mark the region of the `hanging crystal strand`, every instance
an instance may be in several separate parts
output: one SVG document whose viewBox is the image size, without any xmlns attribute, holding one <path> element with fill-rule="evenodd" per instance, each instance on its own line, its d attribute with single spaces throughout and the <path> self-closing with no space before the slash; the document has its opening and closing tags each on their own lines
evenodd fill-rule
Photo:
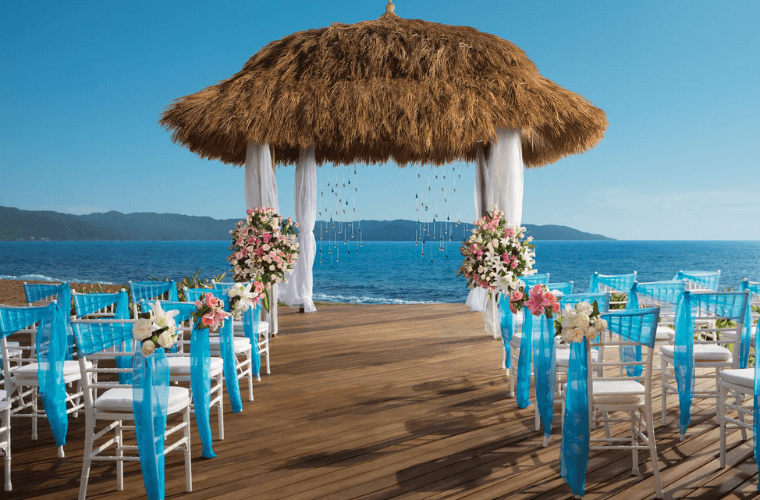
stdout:
<svg viewBox="0 0 760 500">
<path fill-rule="evenodd" d="M 361 226 L 361 222 L 360 220 L 359 227 L 359 231 L 360 247 L 363 247 L 363 238 Z"/>
</svg>

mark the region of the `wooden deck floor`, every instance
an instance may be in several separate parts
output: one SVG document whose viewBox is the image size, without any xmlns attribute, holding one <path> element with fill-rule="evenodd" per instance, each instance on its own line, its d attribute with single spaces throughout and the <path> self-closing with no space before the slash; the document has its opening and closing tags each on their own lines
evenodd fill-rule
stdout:
<svg viewBox="0 0 760 500">
<path fill-rule="evenodd" d="M 321 306 L 318 314 L 298 314 L 284 307 L 281 316 L 281 334 L 272 345 L 272 373 L 255 386 L 255 402 L 245 404 L 242 414 L 225 413 L 226 440 L 215 442 L 216 459 L 201 459 L 199 438 L 193 428 L 193 493 L 185 493 L 181 452 L 168 455 L 166 464 L 167 498 L 206 499 L 375 499 L 394 498 L 423 499 L 568 498 L 571 493 L 559 476 L 559 430 L 547 448 L 541 448 L 541 435 L 533 430 L 533 409 L 520 410 L 507 394 L 499 344 L 480 334 L 482 319 L 463 305 L 345 306 Z M 718 469 L 718 430 L 713 402 L 697 402 L 687 440 L 680 443 L 674 421 L 675 403 L 673 399 L 670 425 L 656 428 L 663 485 L 667 498 L 744 498 L 756 496 L 757 471 L 750 442 L 741 442 L 738 431 L 729 435 L 729 469 Z M 29 441 L 29 422 L 14 420 L 13 491 L 2 498 L 75 499 L 81 470 L 84 418 L 71 419 L 65 459 L 57 459 L 49 428 L 42 423 L 39 441 Z M 653 499 L 654 485 L 648 453 L 640 453 L 641 476 L 631 476 L 631 453 L 614 451 L 591 454 L 587 477 L 587 498 Z M 125 491 L 116 492 L 115 465 L 94 464 L 87 498 L 129 499 L 145 497 L 138 464 L 125 465 Z"/>
</svg>

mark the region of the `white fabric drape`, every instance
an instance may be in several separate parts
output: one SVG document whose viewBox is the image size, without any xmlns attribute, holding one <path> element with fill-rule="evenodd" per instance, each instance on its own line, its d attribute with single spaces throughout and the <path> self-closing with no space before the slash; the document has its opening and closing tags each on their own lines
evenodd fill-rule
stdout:
<svg viewBox="0 0 760 500">
<path fill-rule="evenodd" d="M 273 169 L 272 160 L 268 144 L 258 144 L 249 142 L 247 148 L 246 155 L 244 184 L 246 205 L 249 210 L 255 207 L 271 207 L 279 214 L 279 205 L 277 195 L 276 177 Z M 277 304 L 278 296 L 277 285 L 273 285 L 271 293 L 270 313 L 262 308 L 262 319 L 269 321 L 271 334 L 278 334 L 278 317 Z"/>
<path fill-rule="evenodd" d="M 482 145 L 478 145 L 476 161 L 475 200 L 477 218 L 485 215 L 484 210 L 492 210 L 494 204 L 505 213 L 506 220 L 512 224 L 521 225 L 524 182 L 524 169 L 521 146 L 520 131 L 515 129 L 497 129 L 497 141 L 491 141 L 487 163 Z M 496 338 L 500 337 L 500 330 L 494 323 L 493 303 L 488 300 L 486 291 L 482 289 L 473 289 L 469 295 L 466 303 L 473 311 L 483 311 L 486 332 Z"/>
<path fill-rule="evenodd" d="M 274 208 L 275 212 L 279 213 L 279 209 L 276 180 L 269 148 L 268 144 L 258 144 L 249 142 L 247 148 L 245 166 L 245 179 L 244 183 L 245 191 L 245 199 L 247 208 L 251 209 L 255 207 L 269 207 Z"/>
<path fill-rule="evenodd" d="M 293 306 L 302 305 L 307 313 L 316 311 L 312 298 L 313 284 L 312 268 L 316 253 L 316 242 L 313 232 L 316 219 L 316 201 L 317 183 L 315 153 L 315 149 L 313 145 L 306 148 L 301 148 L 295 174 L 295 190 L 294 188 L 296 218 L 299 225 L 299 257 L 295 268 L 288 278 L 288 282 L 281 290 L 281 298 L 284 303 Z"/>
<path fill-rule="evenodd" d="M 488 180 L 489 176 L 487 160 L 482 143 L 479 143 L 477 148 L 474 192 L 475 212 L 477 220 L 485 214 L 488 208 L 489 210 L 487 188 L 489 184 Z M 484 311 L 487 303 L 487 292 L 481 288 L 475 288 L 470 290 L 467 299 L 466 304 L 473 311 Z"/>
<path fill-rule="evenodd" d="M 506 220 L 512 224 L 521 224 L 523 195 L 523 178 L 524 168 L 522 158 L 520 131 L 513 129 L 508 130 L 498 129 L 498 142 L 491 144 L 489 155 L 489 191 L 491 198 L 491 203 L 498 205 L 498 208 L 504 211 Z"/>
</svg>

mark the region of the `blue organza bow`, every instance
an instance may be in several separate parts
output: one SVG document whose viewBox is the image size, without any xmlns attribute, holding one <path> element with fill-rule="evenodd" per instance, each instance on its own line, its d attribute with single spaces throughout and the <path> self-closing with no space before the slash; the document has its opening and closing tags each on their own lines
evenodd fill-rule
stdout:
<svg viewBox="0 0 760 500">
<path fill-rule="evenodd" d="M 535 376 L 535 395 L 544 434 L 546 437 L 550 436 L 553 419 L 553 408 L 556 377 L 556 357 L 554 337 L 554 325 L 553 318 L 549 318 L 543 315 L 533 318 L 532 322 L 537 325 L 533 328 L 533 360 Z"/>
<path fill-rule="evenodd" d="M 165 493 L 164 462 L 164 447 L 169 393 L 170 371 L 167 359 L 163 348 L 157 348 L 153 355 L 146 358 L 142 355 L 141 350 L 137 349 L 134 356 L 133 377 L 133 408 L 137 441 L 143 479 L 148 500 L 163 500 Z"/>
<path fill-rule="evenodd" d="M 36 341 L 38 369 L 37 373 L 40 397 L 57 446 L 65 446 L 68 424 L 66 401 L 67 397 L 63 375 L 63 369 L 67 351 L 66 341 L 70 329 L 67 329 L 69 307 L 59 303 L 52 303 L 44 307 L 0 308 L 0 339 L 38 323 Z"/>
</svg>

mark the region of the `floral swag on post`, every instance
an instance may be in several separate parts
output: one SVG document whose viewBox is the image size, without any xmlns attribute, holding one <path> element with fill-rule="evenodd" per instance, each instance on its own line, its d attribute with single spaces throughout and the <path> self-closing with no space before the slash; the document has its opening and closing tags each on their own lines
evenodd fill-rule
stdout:
<svg viewBox="0 0 760 500">
<path fill-rule="evenodd" d="M 231 316 L 230 314 L 224 311 L 224 303 L 211 293 L 206 293 L 202 299 L 196 301 L 196 310 L 191 314 L 198 330 L 208 329 L 213 330 L 217 330 L 220 326 L 224 324 L 224 320 Z"/>
<path fill-rule="evenodd" d="M 264 285 L 260 282 L 256 281 L 252 283 L 237 283 L 228 289 L 228 295 L 233 318 L 237 321 L 240 321 L 244 312 L 255 306 L 259 305 L 264 294 Z"/>
<path fill-rule="evenodd" d="M 468 288 L 482 288 L 488 291 L 492 302 L 491 318 L 486 320 L 486 331 L 491 331 L 495 339 L 500 337 L 501 331 L 499 327 L 497 305 L 499 292 L 507 297 L 514 291 L 523 290 L 525 285 L 519 278 L 537 272 L 532 269 L 535 255 L 532 237 L 525 237 L 526 229 L 517 225 L 508 224 L 504 218 L 504 214 L 495 204 L 493 210 L 474 222 L 475 227 L 469 239 L 462 243 L 460 250 L 464 260 L 456 275 L 466 277 Z"/>
<path fill-rule="evenodd" d="M 143 356 L 147 358 L 154 354 L 155 350 L 159 347 L 166 349 L 170 349 L 175 345 L 177 337 L 176 332 L 176 324 L 174 318 L 179 312 L 175 310 L 171 311 L 164 311 L 159 301 L 154 302 L 156 303 L 150 304 L 151 312 L 146 317 L 138 318 L 132 328 L 133 334 L 133 338 L 141 343 L 141 351 Z"/>
<path fill-rule="evenodd" d="M 228 259 L 233 270 L 234 280 L 239 283 L 258 281 L 266 290 L 263 300 L 265 310 L 270 311 L 270 294 L 271 286 L 284 280 L 285 274 L 293 271 L 299 252 L 296 240 L 296 229 L 299 225 L 290 218 L 284 219 L 271 208 L 258 207 L 248 210 L 246 219 L 238 222 L 231 232 L 233 244 L 229 247 L 232 252 Z"/>
<path fill-rule="evenodd" d="M 532 237 L 524 238 L 526 228 L 508 224 L 504 218 L 504 212 L 499 210 L 495 205 L 493 211 L 474 222 L 475 227 L 469 239 L 462 244 L 460 252 L 464 257 L 464 261 L 457 274 L 462 275 L 467 279 L 469 288 L 481 287 L 492 293 L 497 292 L 508 294 L 515 290 L 524 288 L 524 284 L 518 277 L 534 274 L 533 266 L 535 253 Z"/>
<path fill-rule="evenodd" d="M 592 304 L 585 302 L 580 302 L 576 304 L 574 309 L 567 304 L 560 317 L 556 319 L 554 323 L 555 331 L 555 336 L 560 336 L 566 344 L 582 342 L 584 338 L 593 341 L 599 334 L 607 329 L 607 324 L 606 320 L 602 319 L 596 300 Z"/>
<path fill-rule="evenodd" d="M 537 284 L 526 294 L 523 289 L 516 290 L 510 295 L 509 302 L 510 309 L 513 314 L 519 311 L 524 307 L 527 307 L 532 315 L 537 316 L 545 315 L 550 320 L 553 314 L 560 312 L 560 305 L 558 299 L 554 293 L 550 292 L 546 286 Z"/>
</svg>

